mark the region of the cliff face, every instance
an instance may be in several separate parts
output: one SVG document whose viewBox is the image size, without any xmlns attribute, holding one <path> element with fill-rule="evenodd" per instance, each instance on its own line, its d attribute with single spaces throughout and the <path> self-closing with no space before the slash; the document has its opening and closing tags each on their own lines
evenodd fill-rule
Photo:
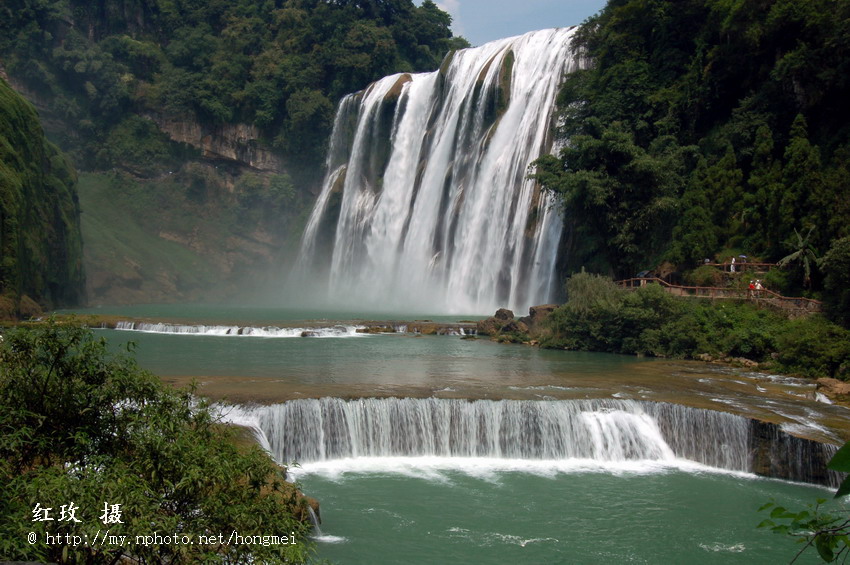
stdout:
<svg viewBox="0 0 850 565">
<path fill-rule="evenodd" d="M 0 316 L 33 314 L 36 309 L 34 302 L 46 308 L 74 304 L 83 300 L 84 286 L 82 243 L 79 219 L 80 213 L 76 189 L 76 172 L 67 158 L 54 146 L 46 140 L 35 109 L 13 90 L 4 79 L 0 79 L 0 252 L 2 256 L 0 263 Z"/>
<path fill-rule="evenodd" d="M 201 150 L 203 158 L 228 161 L 260 171 L 267 171 L 280 173 L 284 171 L 284 165 L 281 158 L 261 142 L 259 129 L 254 126 L 243 124 L 225 124 L 217 126 L 206 126 L 194 121 L 179 120 L 161 115 L 152 113 L 147 115 L 153 122 L 175 142 L 184 143 Z"/>
</svg>

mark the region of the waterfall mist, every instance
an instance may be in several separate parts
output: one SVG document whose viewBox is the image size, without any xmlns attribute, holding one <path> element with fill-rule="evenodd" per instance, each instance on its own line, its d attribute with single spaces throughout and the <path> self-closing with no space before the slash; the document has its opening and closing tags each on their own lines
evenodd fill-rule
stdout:
<svg viewBox="0 0 850 565">
<path fill-rule="evenodd" d="M 519 311 L 551 299 L 562 220 L 553 202 L 528 175 L 531 162 L 552 148 L 551 128 L 560 78 L 580 65 L 570 48 L 573 29 L 554 29 L 535 32 L 452 53 L 435 73 L 391 75 L 342 100 L 336 115 L 323 187 L 305 230 L 293 284 L 296 293 L 337 309 L 351 305 L 385 311 L 448 313 L 488 313 L 503 305 Z"/>
</svg>

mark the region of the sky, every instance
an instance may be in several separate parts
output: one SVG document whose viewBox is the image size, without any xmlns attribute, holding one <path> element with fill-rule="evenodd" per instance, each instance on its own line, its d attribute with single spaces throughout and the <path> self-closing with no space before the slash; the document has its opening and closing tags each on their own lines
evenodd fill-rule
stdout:
<svg viewBox="0 0 850 565">
<path fill-rule="evenodd" d="M 498 39 L 522 34 L 529 31 L 558 27 L 565 27 L 580 24 L 588 17 L 600 11 L 606 5 L 606 0 L 434 0 L 439 7 L 450 14 L 453 19 L 452 30 L 454 34 L 463 36 L 474 46 Z"/>
</svg>

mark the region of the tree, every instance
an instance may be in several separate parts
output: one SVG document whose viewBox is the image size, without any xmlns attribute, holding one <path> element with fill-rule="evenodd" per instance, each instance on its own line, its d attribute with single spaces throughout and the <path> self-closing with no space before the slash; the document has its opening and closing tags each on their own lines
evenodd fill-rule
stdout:
<svg viewBox="0 0 850 565">
<path fill-rule="evenodd" d="M 824 274 L 824 288 L 825 292 L 824 299 L 827 315 L 836 322 L 850 328 L 850 237 L 844 237 L 833 242 L 832 246 L 819 262 L 820 269 Z"/>
<path fill-rule="evenodd" d="M 814 225 L 808 231 L 805 236 L 801 236 L 799 232 L 795 229 L 796 242 L 793 247 L 794 251 L 777 262 L 777 265 L 783 267 L 790 264 L 796 264 L 803 270 L 803 283 L 806 288 L 811 288 L 812 272 L 813 268 L 818 265 L 817 254 L 811 243 L 811 237 L 814 230 Z"/>
<path fill-rule="evenodd" d="M 593 117 L 587 127 L 588 133 L 575 136 L 562 152 L 560 161 L 550 156 L 538 160 L 536 178 L 549 190 L 561 198 L 572 221 L 584 225 L 587 232 L 599 243 L 605 258 L 618 276 L 630 276 L 642 266 L 654 264 L 659 259 L 659 250 L 668 239 L 670 227 L 677 211 L 677 199 L 684 186 L 682 174 L 689 148 L 680 147 L 671 136 L 657 137 L 647 149 L 636 143 L 636 135 L 626 124 L 619 122 L 606 126 Z"/>
<path fill-rule="evenodd" d="M 104 339 L 96 339 L 90 330 L 53 320 L 33 328 L 15 329 L 5 334 L 0 349 L 0 557 L 7 559 L 69 563 L 114 563 L 127 559 L 140 563 L 251 562 L 273 563 L 306 561 L 310 551 L 305 523 L 295 518 L 306 502 L 284 479 L 284 473 L 256 446 L 237 448 L 232 431 L 221 424 L 217 414 L 188 391 L 169 391 L 155 377 L 139 369 L 131 357 L 109 355 Z M 238 539 L 225 543 L 233 531 L 245 538 L 258 535 L 286 536 L 286 543 L 239 543 Z M 126 536 L 124 543 L 82 544 L 73 540 L 93 540 L 99 526 L 117 536 Z M 76 520 L 60 519 L 75 508 Z M 168 541 L 154 541 L 153 534 L 170 537 Z"/>
</svg>

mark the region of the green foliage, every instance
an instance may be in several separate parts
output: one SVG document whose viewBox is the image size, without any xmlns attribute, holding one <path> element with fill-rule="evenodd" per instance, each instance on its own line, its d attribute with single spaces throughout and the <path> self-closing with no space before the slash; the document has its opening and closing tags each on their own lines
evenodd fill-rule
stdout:
<svg viewBox="0 0 850 565">
<path fill-rule="evenodd" d="M 587 133 L 573 136 L 561 155 L 562 162 L 550 156 L 537 162 L 538 169 L 535 176 L 548 189 L 561 197 L 572 218 L 588 234 L 592 234 L 595 244 L 602 252 L 609 265 L 623 276 L 631 275 L 649 262 L 663 240 L 665 228 L 675 218 L 677 197 L 683 180 L 681 176 L 688 150 L 677 146 L 671 138 L 659 138 L 646 149 L 637 144 L 635 132 L 619 121 L 604 127 L 598 120 L 592 119 L 588 122 Z M 583 255 L 574 259 L 583 260 Z"/>
<path fill-rule="evenodd" d="M 811 243 L 811 236 L 814 229 L 812 226 L 808 231 L 804 237 L 795 229 L 796 242 L 793 247 L 794 251 L 777 262 L 778 266 L 783 267 L 790 264 L 795 264 L 803 273 L 803 282 L 806 287 L 811 287 L 812 271 L 817 263 L 817 254 Z"/>
<path fill-rule="evenodd" d="M 410 0 L 382 0 L 366 2 L 323 2 L 295 0 L 272 2 L 239 1 L 202 3 L 153 0 L 97 7 L 81 0 L 23 0 L 0 16 L 0 54 L 10 75 L 40 95 L 65 125 L 62 143 L 85 169 L 103 169 L 122 164 L 127 156 L 113 147 L 113 141 L 135 131 L 148 154 L 129 156 L 139 162 L 151 157 L 152 133 L 127 126 L 128 114 L 143 115 L 152 107 L 178 119 L 194 118 L 207 127 L 233 122 L 252 123 L 293 157 L 314 162 L 320 158 L 331 126 L 333 105 L 341 95 L 364 88 L 368 83 L 393 72 L 434 70 L 449 50 L 467 45 L 463 39 L 451 37 L 451 17 L 429 0 L 417 6 Z"/>
<path fill-rule="evenodd" d="M 846 517 L 846 512 L 826 511 L 822 509 L 826 499 L 820 499 L 813 505 L 808 505 L 808 509 L 800 511 L 790 510 L 769 501 L 759 509 L 759 512 L 770 511 L 769 517 L 759 524 L 758 528 L 768 528 L 775 533 L 794 537 L 804 545 L 791 562 L 795 562 L 807 549 L 814 546 L 823 562 L 835 562 L 843 555 L 845 561 L 850 548 L 850 518 Z M 850 443 L 846 443 L 832 457 L 827 466 L 831 470 L 844 473 L 850 472 Z M 835 499 L 850 494 L 850 475 L 845 477 L 835 493 Z"/>
<path fill-rule="evenodd" d="M 826 375 L 844 379 L 850 378 L 850 331 L 827 321 L 819 316 L 789 321 L 778 337 L 777 361 L 786 371 L 815 377 Z"/>
<path fill-rule="evenodd" d="M 725 0 L 617 0 L 583 24 L 576 41 L 592 63 L 586 70 L 566 76 L 559 98 L 562 115 L 560 134 L 566 141 L 560 156 L 546 156 L 537 162 L 537 179 L 562 198 L 572 231 L 567 270 L 585 265 L 623 277 L 667 259 L 686 269 L 728 247 L 775 262 L 796 249 L 795 233 L 810 233 L 809 247 L 821 256 L 834 240 L 850 235 L 850 203 L 846 191 L 850 161 L 850 110 L 844 101 L 850 96 L 848 77 L 850 0 L 740 2 Z M 812 290 L 819 290 L 819 279 L 811 277 Z"/>
<path fill-rule="evenodd" d="M 76 188 L 76 173 L 67 158 L 46 140 L 33 107 L 10 89 L 6 82 L 0 79 L 0 293 L 5 294 L 13 303 L 16 316 L 22 314 L 21 301 L 27 297 L 47 306 L 74 304 L 82 297 L 83 289 L 82 246 Z"/>
<path fill-rule="evenodd" d="M 103 150 L 97 155 L 97 162 L 105 168 L 115 164 L 140 176 L 162 172 L 167 168 L 176 168 L 177 163 L 172 153 L 172 145 L 166 135 L 151 121 L 136 115 L 130 115 L 116 126 L 107 137 L 106 144 Z"/>
<path fill-rule="evenodd" d="M 548 322 L 551 333 L 541 343 L 545 347 L 670 357 L 696 358 L 704 353 L 716 358 L 744 358 L 765 363 L 773 370 L 813 377 L 830 376 L 847 380 L 850 376 L 850 332 L 820 316 L 810 316 L 792 320 L 747 301 L 713 301 L 675 297 L 656 284 L 649 284 L 631 291 L 618 288 L 610 279 L 582 272 L 574 275 L 567 282 L 568 301 L 552 313 Z"/>
<path fill-rule="evenodd" d="M 52 321 L 30 329 L 17 329 L 5 334 L 0 350 L 0 484 L 3 490 L 0 499 L 0 555 L 9 559 L 66 563 L 113 563 L 127 558 L 140 563 L 253 562 L 276 563 L 305 561 L 310 553 L 306 526 L 294 517 L 302 505 L 294 488 L 284 482 L 283 473 L 258 447 L 237 448 L 231 431 L 219 423 L 214 411 L 189 393 L 168 390 L 151 375 L 140 370 L 130 356 L 110 356 L 103 339 L 96 339 L 90 330 Z M 241 535 L 295 535 L 288 545 L 198 543 L 198 535 L 228 537 L 235 529 Z M 93 539 L 97 529 L 128 537 L 125 544 L 73 544 L 73 535 Z M 144 543 L 137 536 L 149 536 L 155 533 L 190 537 L 196 544 Z M 120 523 L 103 524 L 98 516 L 113 505 L 120 505 Z M 60 519 L 60 505 L 76 505 L 79 523 Z M 33 520 L 36 506 L 52 509 L 51 522 Z M 36 532 L 37 543 L 28 543 L 27 532 Z M 47 544 L 45 534 L 60 535 Z"/>
<path fill-rule="evenodd" d="M 820 261 L 820 267 L 825 276 L 824 283 L 824 302 L 827 314 L 830 318 L 845 327 L 850 328 L 850 237 L 846 237 L 835 240 L 829 250 Z"/>
</svg>

